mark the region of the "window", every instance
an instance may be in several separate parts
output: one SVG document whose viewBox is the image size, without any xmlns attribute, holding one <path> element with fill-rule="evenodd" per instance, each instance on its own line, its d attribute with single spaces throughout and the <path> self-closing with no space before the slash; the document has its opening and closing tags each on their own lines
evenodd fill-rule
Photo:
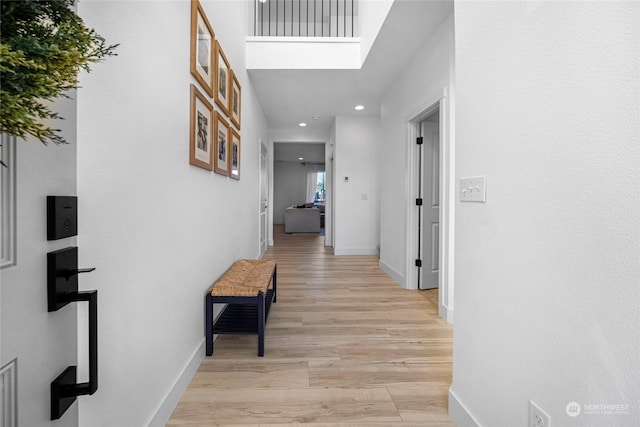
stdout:
<svg viewBox="0 0 640 427">
<path fill-rule="evenodd" d="M 318 172 L 317 175 L 316 189 L 314 202 L 316 203 L 325 201 L 325 172 Z"/>
</svg>

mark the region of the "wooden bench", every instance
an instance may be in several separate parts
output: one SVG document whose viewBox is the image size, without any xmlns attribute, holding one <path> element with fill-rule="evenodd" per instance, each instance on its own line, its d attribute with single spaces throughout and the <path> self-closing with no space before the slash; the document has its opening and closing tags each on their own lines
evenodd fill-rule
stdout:
<svg viewBox="0 0 640 427">
<path fill-rule="evenodd" d="M 213 335 L 218 334 L 258 334 L 258 356 L 262 357 L 264 353 L 264 335 L 265 323 L 272 303 L 276 302 L 277 292 L 276 281 L 277 265 L 275 260 L 238 260 L 209 289 L 205 298 L 206 344 L 206 355 L 210 357 L 213 353 Z M 227 304 L 215 321 L 213 318 L 213 304 Z"/>
</svg>

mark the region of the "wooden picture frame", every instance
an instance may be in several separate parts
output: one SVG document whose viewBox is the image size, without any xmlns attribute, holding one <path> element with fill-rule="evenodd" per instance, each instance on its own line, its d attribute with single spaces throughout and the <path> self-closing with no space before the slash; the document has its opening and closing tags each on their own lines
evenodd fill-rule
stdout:
<svg viewBox="0 0 640 427">
<path fill-rule="evenodd" d="M 214 93 L 215 77 L 215 35 L 211 26 L 201 5 L 198 0 L 191 0 L 191 26 L 190 49 L 190 67 L 191 73 L 209 96 L 213 97 Z"/>
<path fill-rule="evenodd" d="M 231 73 L 231 77 L 232 75 L 229 102 L 229 117 L 231 121 L 236 127 L 240 131 L 241 107 L 241 87 L 237 78 L 235 74 L 232 69 Z"/>
<path fill-rule="evenodd" d="M 229 116 L 229 107 L 230 92 L 231 68 L 227 59 L 219 42 L 216 39 L 215 58 L 215 89 L 214 98 L 216 103 L 225 114 L 227 116 Z"/>
<path fill-rule="evenodd" d="M 228 159 L 229 163 L 228 171 L 231 178 L 238 180 L 240 179 L 240 168 L 241 148 L 240 135 L 232 127 L 230 131 L 229 146 L 230 146 Z"/>
<path fill-rule="evenodd" d="M 214 126 L 214 110 L 213 106 L 207 99 L 207 97 L 198 90 L 195 85 L 191 84 L 190 132 L 190 138 L 189 163 L 209 171 L 213 170 L 214 150 L 213 144 Z"/>
<path fill-rule="evenodd" d="M 220 113 L 216 111 L 215 116 L 215 129 L 214 133 L 215 143 L 213 164 L 214 168 L 214 172 L 224 176 L 229 176 L 229 159 L 230 137 L 230 128 L 228 123 Z"/>
</svg>

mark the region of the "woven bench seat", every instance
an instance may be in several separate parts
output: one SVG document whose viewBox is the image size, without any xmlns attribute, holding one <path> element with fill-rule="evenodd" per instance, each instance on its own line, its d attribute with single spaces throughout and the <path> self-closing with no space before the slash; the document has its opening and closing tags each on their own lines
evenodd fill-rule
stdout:
<svg viewBox="0 0 640 427">
<path fill-rule="evenodd" d="M 272 302 L 275 303 L 277 295 L 276 278 L 277 265 L 275 260 L 238 260 L 208 289 L 205 299 L 206 343 L 206 355 L 210 357 L 213 353 L 213 335 L 218 334 L 258 334 L 258 356 L 264 356 L 264 327 Z M 213 304 L 227 304 L 215 321 L 213 317 Z"/>
<path fill-rule="evenodd" d="M 276 260 L 239 260 L 217 281 L 208 289 L 213 297 L 232 296 L 255 296 L 261 291 L 266 294 L 269 284 L 276 266 Z"/>
</svg>

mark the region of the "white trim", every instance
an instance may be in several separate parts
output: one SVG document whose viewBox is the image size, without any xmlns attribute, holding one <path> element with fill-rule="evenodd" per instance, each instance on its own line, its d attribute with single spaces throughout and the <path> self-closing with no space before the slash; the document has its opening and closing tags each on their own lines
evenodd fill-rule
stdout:
<svg viewBox="0 0 640 427">
<path fill-rule="evenodd" d="M 166 425 L 184 393 L 204 359 L 205 351 L 205 339 L 202 338 L 171 388 L 167 393 L 158 406 L 150 420 L 146 425 L 152 427 L 157 426 L 161 427 Z"/>
<path fill-rule="evenodd" d="M 17 167 L 16 156 L 17 147 L 16 138 L 6 134 L 2 134 L 1 158 L 7 167 L 0 165 L 0 191 L 2 199 L 0 201 L 1 233 L 0 269 L 6 268 L 17 265 L 17 253 L 16 202 L 16 171 Z"/>
<path fill-rule="evenodd" d="M 18 427 L 18 389 L 17 391 L 18 383 L 17 379 L 18 371 L 18 367 L 17 358 L 15 358 L 0 369 L 0 426 L 5 427 Z"/>
<path fill-rule="evenodd" d="M 339 248 L 335 247 L 334 250 L 334 255 L 336 256 L 371 255 L 378 255 L 378 248 Z"/>
<path fill-rule="evenodd" d="M 274 245 L 273 214 L 274 198 L 274 170 L 275 166 L 274 153 L 274 145 L 273 141 L 269 140 L 266 145 L 267 149 L 268 178 L 268 202 L 269 206 L 268 211 L 268 218 L 267 222 L 268 230 L 267 234 L 268 242 L 268 246 L 273 247 Z"/>
<path fill-rule="evenodd" d="M 442 108 L 442 99 L 437 99 L 430 106 L 412 115 L 407 119 L 408 135 L 407 143 L 406 168 L 407 172 L 406 179 L 406 199 L 408 203 L 407 212 L 406 231 L 407 243 L 406 252 L 407 256 L 406 263 L 406 272 L 405 276 L 407 280 L 405 284 L 406 289 L 416 290 L 418 273 L 415 263 L 417 256 L 417 249 L 418 239 L 422 240 L 422 236 L 416 236 L 418 220 L 417 208 L 415 210 L 415 201 L 418 190 L 417 180 L 418 172 L 418 149 L 415 141 L 420 132 L 419 129 L 421 121 Z M 443 150 L 444 142 L 441 137 L 439 143 L 441 145 L 440 154 Z M 441 197 L 440 215 L 442 212 L 442 199 Z M 441 164 L 440 171 L 441 177 L 443 169 Z M 443 180 L 440 179 L 441 187 Z M 423 241 L 420 246 L 424 247 Z M 441 290 L 441 283 L 439 283 L 439 287 Z M 439 275 L 439 282 L 442 280 Z M 442 137 L 442 130 L 440 134 Z"/>
<path fill-rule="evenodd" d="M 417 271 L 415 265 L 415 256 L 418 236 L 416 238 L 417 220 L 418 216 L 415 207 L 414 196 L 417 192 L 416 178 L 417 174 L 417 150 L 415 142 L 418 134 L 417 125 L 411 122 L 416 119 L 409 119 L 407 125 L 406 164 L 405 189 L 406 187 L 405 199 L 407 203 L 406 220 L 406 255 L 405 276 L 406 280 L 404 285 L 406 289 L 417 290 Z"/>
<path fill-rule="evenodd" d="M 454 312 L 453 308 L 450 308 L 445 305 L 441 304 L 439 304 L 438 312 L 439 316 L 443 319 L 448 323 L 453 324 L 454 322 Z"/>
<path fill-rule="evenodd" d="M 260 166 L 259 179 L 259 186 L 258 193 L 259 191 L 258 222 L 258 254 L 257 259 L 262 259 L 262 258 L 268 249 L 269 243 L 269 209 L 271 209 L 271 205 L 269 203 L 269 189 L 268 185 L 269 173 L 269 159 L 267 146 L 263 143 L 262 138 L 258 138 L 258 145 L 260 149 L 258 153 L 258 162 Z M 267 169 L 267 186 L 266 193 L 267 191 L 265 202 L 267 206 L 264 214 L 267 218 L 263 218 L 262 207 L 263 200 L 262 199 L 263 174 L 262 167 L 262 160 L 263 154 L 265 157 L 265 166 Z M 262 239 L 262 235 L 261 231 L 263 227 L 266 227 L 265 234 L 265 247 L 263 251 Z"/>
<path fill-rule="evenodd" d="M 457 427 L 482 427 L 482 426 L 461 401 L 454 391 L 450 387 L 449 392 L 449 399 L 448 410 L 450 418 L 453 420 Z"/>
<path fill-rule="evenodd" d="M 455 216 L 455 203 L 456 199 L 455 180 L 455 140 L 454 136 L 455 126 L 453 114 L 453 107 L 452 88 L 445 87 L 441 101 L 440 120 L 440 135 L 441 139 L 440 160 L 440 201 L 441 207 L 439 217 L 440 225 L 440 243 L 441 251 L 439 280 L 441 285 L 442 292 L 439 292 L 439 313 L 446 313 L 445 321 L 453 323 L 454 296 Z"/>
<path fill-rule="evenodd" d="M 408 204 L 406 215 L 406 278 L 405 289 L 417 289 L 417 270 L 414 262 L 417 250 L 417 239 L 422 237 L 416 235 L 418 217 L 416 209 L 412 209 L 417 189 L 417 148 L 414 141 L 419 131 L 418 127 L 421 120 L 432 114 L 435 110 L 439 110 L 440 116 L 439 130 L 440 136 L 440 146 L 439 155 L 440 159 L 439 178 L 440 198 L 439 221 L 440 226 L 439 241 L 439 275 L 438 279 L 439 297 L 439 315 L 449 323 L 453 322 L 454 253 L 455 189 L 455 166 L 452 107 L 449 90 L 445 87 L 441 98 L 435 101 L 427 108 L 407 117 L 406 178 L 406 191 L 405 198 Z"/>
<path fill-rule="evenodd" d="M 404 286 L 405 284 L 405 280 L 404 276 L 387 264 L 384 261 L 380 260 L 379 263 L 379 267 L 388 275 L 394 280 L 400 284 Z"/>
</svg>

